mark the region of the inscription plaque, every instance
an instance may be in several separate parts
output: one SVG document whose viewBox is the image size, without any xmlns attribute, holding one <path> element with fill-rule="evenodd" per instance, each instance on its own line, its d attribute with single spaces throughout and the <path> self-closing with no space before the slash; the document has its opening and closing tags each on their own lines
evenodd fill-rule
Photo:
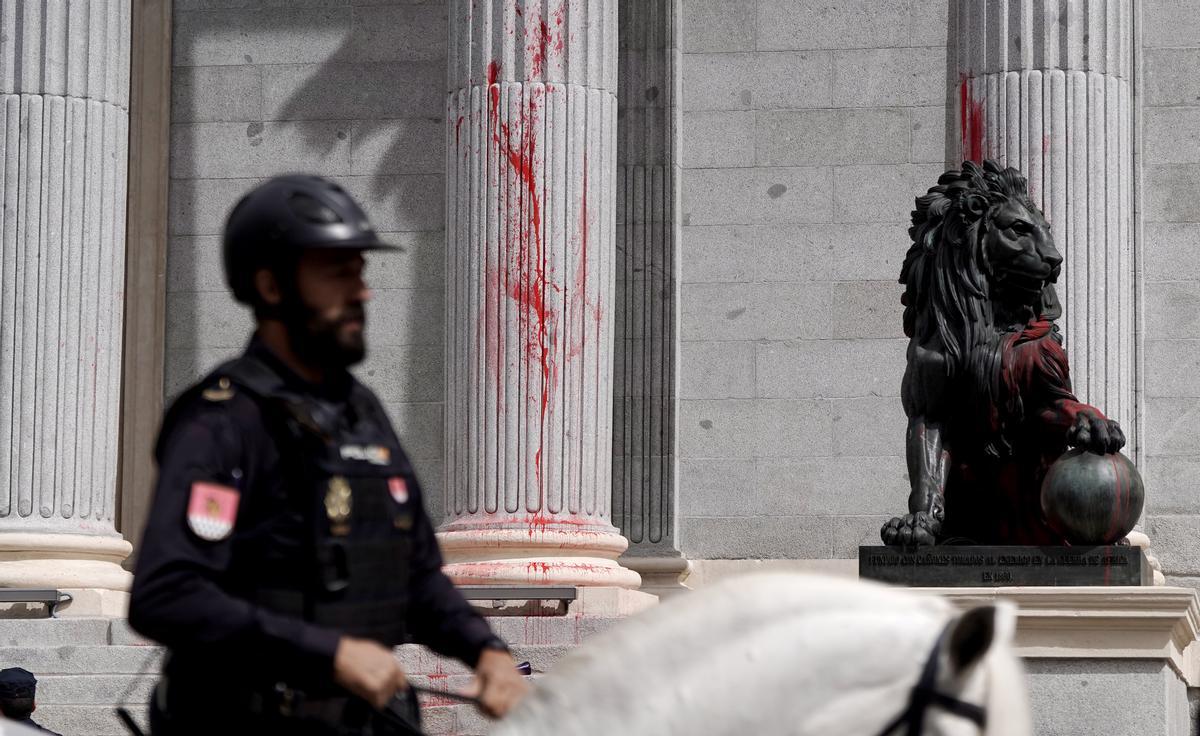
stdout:
<svg viewBox="0 0 1200 736">
<path fill-rule="evenodd" d="M 923 547 L 861 546 L 859 550 L 859 574 L 861 578 L 916 587 L 1078 586 L 1135 586 L 1152 584 L 1152 571 L 1143 550 L 1133 546 L 948 546 Z"/>
</svg>

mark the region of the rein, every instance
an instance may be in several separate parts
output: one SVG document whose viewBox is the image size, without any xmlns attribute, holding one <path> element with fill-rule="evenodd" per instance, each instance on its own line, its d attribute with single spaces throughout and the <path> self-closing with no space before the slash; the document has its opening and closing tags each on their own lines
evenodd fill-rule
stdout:
<svg viewBox="0 0 1200 736">
<path fill-rule="evenodd" d="M 947 625 L 938 637 L 924 665 L 920 679 L 911 690 L 907 707 L 877 735 L 889 736 L 902 727 L 906 727 L 902 733 L 906 736 L 920 736 L 923 731 L 927 711 L 932 707 L 938 707 L 948 712 L 970 720 L 982 729 L 986 724 L 986 711 L 984 707 L 963 701 L 936 689 L 939 657 L 951 626 Z"/>
</svg>

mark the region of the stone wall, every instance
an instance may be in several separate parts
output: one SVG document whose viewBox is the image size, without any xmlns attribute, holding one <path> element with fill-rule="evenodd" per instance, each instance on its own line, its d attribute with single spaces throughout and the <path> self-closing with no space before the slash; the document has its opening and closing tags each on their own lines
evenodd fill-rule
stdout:
<svg viewBox="0 0 1200 736">
<path fill-rule="evenodd" d="M 444 217 L 444 109 L 446 41 L 445 3 L 297 0 L 175 0 L 166 379 L 169 398 L 244 344 L 251 328 L 250 314 L 227 295 L 220 263 L 220 233 L 226 213 L 243 191 L 267 176 L 299 170 L 333 177 L 360 199 L 383 237 L 406 247 L 405 253 L 372 256 L 367 275 L 375 296 L 369 312 L 370 357 L 358 373 L 379 393 L 419 471 L 435 514 L 441 506 L 442 464 Z"/>
<path fill-rule="evenodd" d="M 1141 251 L 1143 258 L 1144 405 L 1146 450 L 1142 465 L 1147 487 L 1146 528 L 1165 568 L 1169 583 L 1200 586 L 1200 495 L 1196 493 L 1200 469 L 1200 435 L 1194 427 L 1200 412 L 1200 6 L 1185 0 L 1154 0 L 1142 9 L 1141 138 Z"/>
<path fill-rule="evenodd" d="M 909 243 L 906 230 L 915 195 L 934 184 L 945 160 L 947 3 L 937 0 L 860 0 L 832 3 L 815 0 L 684 0 L 681 357 L 679 429 L 681 540 L 685 556 L 696 558 L 851 558 L 859 544 L 875 541 L 885 514 L 904 510 L 908 491 L 904 458 L 905 418 L 898 399 L 906 341 L 902 338 L 899 269 Z"/>
</svg>

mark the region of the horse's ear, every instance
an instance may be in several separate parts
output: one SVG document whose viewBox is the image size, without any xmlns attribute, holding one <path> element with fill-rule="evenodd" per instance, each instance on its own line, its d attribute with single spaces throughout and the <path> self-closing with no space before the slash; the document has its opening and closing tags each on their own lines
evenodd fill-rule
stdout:
<svg viewBox="0 0 1200 736">
<path fill-rule="evenodd" d="M 946 645 L 951 671 L 957 676 L 974 666 L 982 659 L 992 645 L 996 635 L 996 609 L 991 606 L 971 608 L 959 617 L 948 631 Z"/>
</svg>

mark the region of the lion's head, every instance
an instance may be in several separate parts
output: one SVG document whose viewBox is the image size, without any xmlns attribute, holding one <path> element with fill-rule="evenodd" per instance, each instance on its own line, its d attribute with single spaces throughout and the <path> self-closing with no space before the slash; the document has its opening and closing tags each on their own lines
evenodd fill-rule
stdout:
<svg viewBox="0 0 1200 736">
<path fill-rule="evenodd" d="M 988 384 L 998 368 L 1000 335 L 1022 327 L 1032 318 L 1057 319 L 1061 312 L 1052 284 L 1057 280 L 1062 260 L 1043 215 L 1029 198 L 1026 179 L 1014 168 L 1001 169 L 995 162 L 985 161 L 981 166 L 968 160 L 960 170 L 947 171 L 926 194 L 917 198 L 909 233 L 913 242 L 906 256 L 899 281 L 907 287 L 903 297 L 905 334 L 922 345 L 935 346 L 946 356 L 948 369 L 954 374 L 968 367 Z"/>
</svg>

